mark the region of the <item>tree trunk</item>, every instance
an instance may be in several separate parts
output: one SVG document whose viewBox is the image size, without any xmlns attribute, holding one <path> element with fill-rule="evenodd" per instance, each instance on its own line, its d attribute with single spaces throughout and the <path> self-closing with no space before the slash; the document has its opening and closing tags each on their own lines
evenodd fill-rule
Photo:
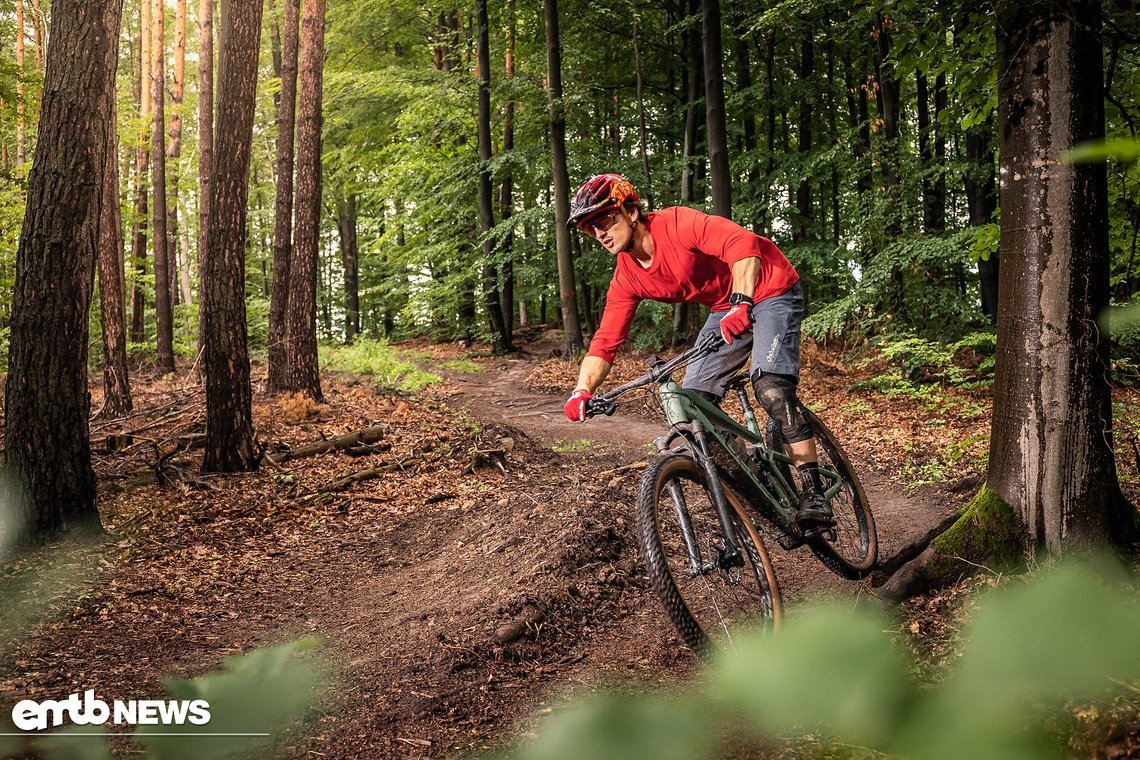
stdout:
<svg viewBox="0 0 1140 760">
<path fill-rule="evenodd" d="M 755 156 L 757 145 L 755 110 L 755 100 L 751 94 L 752 83 L 748 42 L 745 35 L 747 31 L 742 29 L 736 42 L 735 49 L 738 78 L 737 87 L 744 94 L 742 118 L 743 136 L 743 147 L 748 159 L 748 168 L 747 182 L 751 199 L 755 197 L 754 193 L 759 186 L 759 169 Z M 754 233 L 761 234 L 762 230 L 758 218 L 754 217 L 751 226 Z"/>
<path fill-rule="evenodd" d="M 941 73 L 935 78 L 933 123 L 931 133 L 935 175 L 932 182 L 931 193 L 929 229 L 938 232 L 944 232 L 946 225 L 945 143 L 941 122 L 941 115 L 946 108 L 947 91 L 945 74 Z"/>
<path fill-rule="evenodd" d="M 127 365 L 123 258 L 124 252 L 119 192 L 118 141 L 114 130 L 110 130 L 102 192 L 99 234 L 98 274 L 103 344 L 104 403 L 101 416 L 106 419 L 122 418 L 132 410 L 132 404 Z M 112 99 L 112 124 L 115 123 L 115 107 Z"/>
<path fill-rule="evenodd" d="M 632 40 L 635 64 L 636 86 L 639 126 L 639 147 L 644 177 L 644 191 L 649 209 L 654 207 L 651 173 L 648 155 L 645 110 L 643 94 L 643 81 L 640 51 L 638 40 L 638 24 L 636 18 L 633 22 L 632 35 Z"/>
<path fill-rule="evenodd" d="M 267 358 L 268 364 L 267 386 L 270 393 L 278 393 L 287 386 L 286 320 L 289 291 L 292 244 L 295 118 L 296 114 L 297 58 L 299 13 L 299 0 L 284 0 L 284 17 L 282 37 L 280 98 L 278 102 L 276 192 L 273 264 L 273 276 L 269 314 Z"/>
<path fill-rule="evenodd" d="M 212 172 L 210 210 L 201 303 L 205 322 L 206 444 L 203 468 L 207 471 L 229 472 L 252 471 L 258 467 L 253 440 L 245 300 L 245 270 L 248 188 L 262 11 L 262 0 L 228 0 L 222 17 L 217 106 L 217 137 Z"/>
<path fill-rule="evenodd" d="M 102 217 L 101 199 L 114 132 L 113 109 L 122 4 L 105 0 L 56 0 L 52 8 L 52 34 L 47 60 L 36 154 L 28 180 L 26 208 L 16 259 L 16 273 L 10 325 L 9 369 L 5 398 L 5 435 L 13 521 L 3 529 L 18 542 L 44 540 L 64 529 L 100 527 L 90 449 L 88 421 L 90 405 L 87 383 L 88 321 Z"/>
<path fill-rule="evenodd" d="M 877 44 L 876 75 L 878 83 L 877 94 L 882 125 L 882 168 L 883 186 L 891 199 L 896 194 L 899 183 L 898 165 L 900 160 L 899 141 L 900 107 L 900 93 L 898 80 L 888 67 L 891 48 L 891 32 L 894 23 L 880 12 L 876 17 L 875 27 Z M 896 239 L 901 233 L 901 220 L 896 211 L 892 212 L 889 224 L 889 236 Z M 893 207 L 898 207 L 897 203 L 891 201 Z"/>
<path fill-rule="evenodd" d="M 345 343 L 352 343 L 355 337 L 360 331 L 360 313 L 358 279 L 358 263 L 359 255 L 357 225 L 357 198 L 355 193 L 341 194 L 338 198 L 338 219 L 344 275 L 345 303 Z"/>
<path fill-rule="evenodd" d="M 806 242 L 810 236 L 810 227 L 812 220 L 812 193 L 809 178 L 805 173 L 798 186 L 796 197 L 797 221 L 795 225 L 794 242 L 801 243 Z M 812 148 L 812 117 L 813 105 L 806 95 L 800 98 L 798 129 L 798 148 L 802 164 L 806 166 L 806 159 Z M 804 31 L 801 46 L 801 57 L 799 75 L 801 86 L 807 86 L 807 93 L 812 91 L 810 84 L 814 71 L 814 47 L 812 30 Z"/>
<path fill-rule="evenodd" d="M 198 13 L 199 35 L 199 94 L 198 117 L 199 169 L 198 209 L 199 216 L 198 256 L 199 272 L 199 350 L 204 351 L 206 345 L 205 334 L 205 324 L 201 304 L 205 283 L 205 253 L 207 246 L 207 235 L 211 222 L 211 209 L 213 166 L 214 47 L 213 20 L 214 5 L 213 0 L 199 0 Z M 200 361 L 199 366 L 204 368 L 204 361 Z"/>
<path fill-rule="evenodd" d="M 482 272 L 484 305 L 487 311 L 492 335 L 492 349 L 494 354 L 502 354 L 511 350 L 510 335 L 506 332 L 498 284 L 498 270 L 494 263 L 494 244 L 489 234 L 494 226 L 493 209 L 494 202 L 490 163 L 492 152 L 491 140 L 490 63 L 487 0 L 478 0 L 477 11 L 478 32 L 477 37 L 478 103 L 477 126 L 478 152 L 480 161 L 479 180 L 479 211 L 482 234 Z"/>
<path fill-rule="evenodd" d="M 700 38 L 695 28 L 690 27 L 685 32 L 689 66 L 687 71 L 688 87 L 684 136 L 681 190 L 681 204 L 691 204 L 695 202 L 695 177 L 696 173 L 694 163 L 703 161 L 703 157 L 698 148 L 699 134 L 699 127 L 702 122 L 699 112 L 699 103 L 703 95 L 703 59 L 701 49 Z M 699 0 L 688 0 L 689 16 L 694 17 L 700 13 Z"/>
<path fill-rule="evenodd" d="M 146 304 L 141 281 L 145 276 L 146 268 L 149 204 L 150 125 L 152 120 L 151 97 L 151 4 L 150 0 L 140 0 L 140 52 L 138 78 L 141 127 L 136 150 L 136 224 L 132 247 L 132 256 L 135 267 L 135 279 L 132 290 L 132 310 L 131 341 L 138 343 L 145 341 L 145 312 Z"/>
<path fill-rule="evenodd" d="M 1107 306 L 1109 267 L 1107 177 L 1104 163 L 1072 165 L 1062 158 L 1074 144 L 1104 139 L 1100 8 L 1098 2 L 1056 2 L 1038 5 L 1001 7 L 998 17 L 999 124 L 1001 177 L 1001 248 L 1006 253 L 1001 271 L 993 423 L 987 485 L 1014 509 L 1025 553 L 1055 552 L 1074 545 L 1131 539 L 1136 516 L 1119 491 L 1112 444 L 1107 338 L 1092 326 Z"/>
<path fill-rule="evenodd" d="M 288 359 L 287 390 L 304 393 L 317 400 L 323 399 L 318 366 L 316 329 L 316 294 L 322 182 L 321 146 L 325 0 L 303 0 L 299 83 L 295 220 L 288 301 L 286 342 Z"/>
<path fill-rule="evenodd" d="M 992 143 L 992 136 L 994 132 L 994 121 L 992 117 L 966 131 L 967 167 L 964 180 L 970 224 L 976 226 L 991 224 L 998 203 Z M 998 285 L 1000 269 L 1000 250 L 991 254 L 989 258 L 978 262 L 982 312 L 993 324 L 996 320 L 998 305 Z"/>
<path fill-rule="evenodd" d="M 509 161 L 514 148 L 514 125 L 515 103 L 512 96 L 504 107 L 502 153 L 509 160 L 504 165 L 504 174 L 501 187 L 500 202 L 500 218 L 504 222 L 511 218 L 513 211 L 513 173 Z M 514 292 L 513 249 L 514 239 L 513 230 L 508 230 L 503 241 L 503 257 L 501 307 L 504 324 L 504 332 L 513 343 Z M 507 5 L 508 20 L 506 34 L 505 77 L 509 82 L 514 76 L 514 63 L 516 28 L 515 0 L 508 0 Z"/>
<path fill-rule="evenodd" d="M 922 174 L 922 192 L 923 230 L 928 233 L 932 232 L 933 200 L 933 186 L 929 174 L 932 162 L 928 87 L 925 75 L 920 71 L 916 70 L 915 74 L 920 170 Z"/>
<path fill-rule="evenodd" d="M 170 177 L 169 240 L 167 259 L 170 267 L 170 287 L 173 301 L 177 304 L 180 291 L 178 287 L 182 274 L 181 258 L 178 254 L 180 243 L 179 211 L 180 193 L 180 165 L 183 124 L 182 118 L 184 94 L 187 13 L 186 0 L 177 0 L 175 20 L 173 74 L 171 86 L 171 115 L 169 131 L 169 143 L 167 152 Z"/>
<path fill-rule="evenodd" d="M 152 215 L 155 287 L 156 327 L 156 365 L 163 373 L 174 372 L 173 343 L 173 325 L 171 297 L 165 173 L 165 79 L 164 0 L 153 0 L 152 12 L 151 65 L 151 85 L 153 108 L 151 128 Z"/>
<path fill-rule="evenodd" d="M 15 20 L 16 24 L 15 56 L 17 81 L 16 90 L 16 109 L 17 113 L 16 130 L 16 156 L 17 166 L 22 166 L 26 161 L 25 107 L 24 103 L 25 95 L 24 76 L 25 54 L 25 18 L 23 0 L 16 0 Z"/>
<path fill-rule="evenodd" d="M 775 180 L 775 162 L 777 153 L 776 140 L 776 107 L 775 92 L 776 40 L 775 31 L 771 31 L 765 38 L 766 115 L 766 143 L 767 157 L 765 171 L 765 180 L 762 196 L 760 225 L 763 230 L 767 228 L 773 216 L 770 209 L 772 192 L 772 184 Z"/>
<path fill-rule="evenodd" d="M 703 30 L 703 55 L 706 102 L 706 115 L 710 186 L 714 214 L 731 219 L 732 214 L 731 186 L 725 117 L 724 88 L 722 56 L 720 0 L 702 0 Z"/>
<path fill-rule="evenodd" d="M 555 234 L 559 275 L 559 286 L 564 332 L 564 356 L 577 357 L 583 349 L 583 339 L 579 320 L 570 235 L 567 225 L 569 217 L 569 183 L 565 139 L 565 113 L 563 101 L 561 74 L 561 53 L 558 23 L 557 0 L 544 0 L 544 13 L 548 69 L 547 75 L 548 83 L 547 87 L 552 157 L 552 179 L 555 201 Z"/>
</svg>

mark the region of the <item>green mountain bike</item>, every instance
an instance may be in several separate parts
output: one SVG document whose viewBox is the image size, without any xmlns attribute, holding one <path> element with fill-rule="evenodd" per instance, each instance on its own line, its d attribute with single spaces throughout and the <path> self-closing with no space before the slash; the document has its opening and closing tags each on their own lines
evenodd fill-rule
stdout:
<svg viewBox="0 0 1140 760">
<path fill-rule="evenodd" d="M 676 370 L 724 345 L 717 335 L 666 362 L 650 356 L 650 372 L 587 402 L 587 416 L 614 414 L 617 397 L 655 382 L 670 430 L 655 441 L 658 452 L 643 473 L 637 490 L 636 519 L 639 542 L 654 590 L 688 646 L 703 655 L 711 651 L 710 643 L 728 648 L 742 629 L 777 625 L 781 615 L 781 601 L 777 580 L 754 515 L 785 550 L 806 546 L 831 570 L 853 580 L 871 572 L 877 560 L 877 539 L 874 520 L 863 489 L 838 440 L 814 413 L 807 412 L 816 435 L 825 495 L 833 509 L 836 526 L 804 535 L 794 520 L 799 499 L 778 427 L 771 421 L 762 432 L 747 394 L 748 380 L 743 372 L 729 383 L 728 390 L 736 393 L 743 407 L 744 425 L 695 392 L 680 387 L 671 377 Z"/>
</svg>

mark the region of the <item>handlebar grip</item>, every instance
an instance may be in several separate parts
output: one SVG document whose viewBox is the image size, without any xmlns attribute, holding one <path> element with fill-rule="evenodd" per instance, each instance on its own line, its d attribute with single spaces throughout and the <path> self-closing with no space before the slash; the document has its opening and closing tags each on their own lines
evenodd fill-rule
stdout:
<svg viewBox="0 0 1140 760">
<path fill-rule="evenodd" d="M 614 401 L 601 397 L 596 397 L 587 401 L 585 412 L 588 419 L 599 415 L 612 416 L 616 410 L 617 405 Z"/>
</svg>

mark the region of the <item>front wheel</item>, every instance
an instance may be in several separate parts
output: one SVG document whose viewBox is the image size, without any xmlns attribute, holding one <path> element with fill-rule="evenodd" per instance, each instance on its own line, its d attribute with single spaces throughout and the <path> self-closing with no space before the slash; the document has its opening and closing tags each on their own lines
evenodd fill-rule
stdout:
<svg viewBox="0 0 1140 760">
<path fill-rule="evenodd" d="M 645 470 L 638 487 L 636 516 L 639 541 L 653 588 L 687 645 L 704 656 L 717 647 L 734 647 L 735 637 L 748 628 L 771 627 L 781 616 L 781 602 L 776 578 L 759 532 L 748 516 L 742 499 L 726 485 L 722 486 L 730 508 L 742 561 L 735 566 L 724 566 L 724 537 L 713 499 L 706 489 L 700 465 L 688 455 L 669 454 L 656 457 Z"/>
<path fill-rule="evenodd" d="M 842 487 L 828 500 L 837 524 L 834 528 L 808 539 L 807 544 L 820 561 L 838 575 L 852 580 L 864 577 L 873 570 L 877 562 L 877 535 L 874 518 L 861 483 L 838 439 L 816 414 L 805 408 L 805 412 L 812 426 L 815 437 L 820 466 L 835 472 L 840 476 Z M 783 451 L 783 439 L 775 422 L 769 419 L 766 435 L 768 447 Z M 796 483 L 787 464 L 779 464 L 790 484 Z"/>
</svg>

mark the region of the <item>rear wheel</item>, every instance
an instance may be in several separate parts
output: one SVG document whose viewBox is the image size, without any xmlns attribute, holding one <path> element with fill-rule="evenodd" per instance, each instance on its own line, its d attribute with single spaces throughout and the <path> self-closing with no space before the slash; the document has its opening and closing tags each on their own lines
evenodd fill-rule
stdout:
<svg viewBox="0 0 1140 760">
<path fill-rule="evenodd" d="M 729 504 L 741 556 L 737 567 L 723 567 L 724 538 L 713 500 L 706 490 L 700 466 L 690 456 L 673 454 L 656 457 L 644 472 L 637 492 L 637 524 L 639 540 L 653 588 L 687 645 L 704 656 L 717 647 L 731 648 L 740 633 L 751 628 L 770 628 L 781 616 L 781 604 L 776 578 L 759 533 L 746 512 L 743 500 L 725 484 L 724 491 Z"/>
<path fill-rule="evenodd" d="M 807 544 L 820 561 L 837 574 L 848 579 L 862 578 L 873 570 L 877 562 L 877 536 L 874 519 L 862 485 L 839 441 L 814 412 L 804 409 L 815 434 L 820 466 L 833 471 L 842 478 L 842 488 L 828 500 L 837 524 L 834 528 L 808 539 Z M 769 419 L 766 436 L 769 447 L 779 451 L 783 451 L 783 439 L 775 422 Z M 793 486 L 798 481 L 792 478 L 788 465 L 780 463 L 785 476 Z"/>
</svg>

